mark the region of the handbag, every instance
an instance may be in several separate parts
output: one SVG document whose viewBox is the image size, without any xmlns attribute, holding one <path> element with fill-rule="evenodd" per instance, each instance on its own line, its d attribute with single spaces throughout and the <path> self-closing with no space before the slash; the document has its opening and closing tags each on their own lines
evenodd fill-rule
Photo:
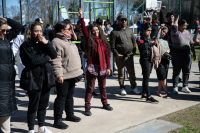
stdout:
<svg viewBox="0 0 200 133">
<path fill-rule="evenodd" d="M 83 79 L 83 74 L 79 76 L 75 78 L 74 78 L 76 83 L 81 81 L 82 77 Z"/>
</svg>

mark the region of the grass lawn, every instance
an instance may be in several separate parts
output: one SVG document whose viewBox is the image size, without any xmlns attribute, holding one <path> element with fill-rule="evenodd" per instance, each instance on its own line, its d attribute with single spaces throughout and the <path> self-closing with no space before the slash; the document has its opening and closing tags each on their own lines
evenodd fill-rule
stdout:
<svg viewBox="0 0 200 133">
<path fill-rule="evenodd" d="M 159 119 L 160 119 L 174 123 L 184 126 L 181 128 L 179 128 L 170 132 L 171 133 L 200 133 L 200 104 L 193 106 L 188 108 L 171 114 L 158 118 Z"/>
</svg>

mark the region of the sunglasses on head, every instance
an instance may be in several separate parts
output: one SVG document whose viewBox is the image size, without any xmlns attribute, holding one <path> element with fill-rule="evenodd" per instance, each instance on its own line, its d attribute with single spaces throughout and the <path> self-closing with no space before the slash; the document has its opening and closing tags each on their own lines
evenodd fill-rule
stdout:
<svg viewBox="0 0 200 133">
<path fill-rule="evenodd" d="M 4 32 L 9 33 L 10 30 L 9 29 L 5 30 L 7 29 L 0 29 L 1 32 Z"/>
</svg>

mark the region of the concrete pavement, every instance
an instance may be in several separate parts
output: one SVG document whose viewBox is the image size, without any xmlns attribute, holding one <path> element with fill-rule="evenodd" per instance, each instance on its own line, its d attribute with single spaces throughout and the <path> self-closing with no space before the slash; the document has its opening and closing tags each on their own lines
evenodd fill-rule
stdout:
<svg viewBox="0 0 200 133">
<path fill-rule="evenodd" d="M 76 87 L 74 95 L 74 106 L 75 114 L 83 119 L 79 123 L 69 122 L 64 120 L 65 116 L 65 112 L 63 110 L 63 121 L 70 126 L 65 130 L 56 129 L 52 127 L 53 121 L 53 103 L 56 97 L 56 95 L 51 94 L 50 99 L 51 106 L 47 111 L 46 118 L 46 122 L 45 126 L 51 130 L 55 133 L 104 133 L 125 132 L 127 128 L 133 127 L 157 118 L 189 107 L 200 103 L 199 101 L 200 97 L 199 82 L 199 72 L 197 63 L 192 64 L 192 65 L 189 83 L 189 87 L 192 92 L 188 94 L 180 92 L 176 95 L 172 93 L 172 67 L 169 68 L 168 77 L 168 82 L 169 98 L 161 98 L 156 96 L 157 90 L 157 86 L 158 82 L 155 70 L 152 71 L 149 84 L 151 93 L 155 99 L 159 100 L 159 104 L 153 104 L 147 103 L 143 100 L 140 99 L 141 95 L 136 95 L 131 93 L 131 89 L 129 80 L 124 81 L 127 86 L 127 95 L 123 96 L 119 95 L 119 85 L 116 76 L 112 77 L 108 77 L 106 86 L 108 99 L 108 103 L 113 107 L 113 111 L 103 110 L 98 90 L 96 90 L 98 96 L 92 98 L 91 103 L 91 108 L 92 116 L 84 116 L 84 97 L 85 93 L 84 82 L 79 82 L 79 85 Z M 16 87 L 17 103 L 19 104 L 24 103 L 18 106 L 19 111 L 17 113 L 13 114 L 11 122 L 12 126 L 12 131 L 16 133 L 17 132 L 24 133 L 28 131 L 26 120 L 27 107 L 28 101 L 28 97 L 24 94 L 25 90 L 19 89 L 19 80 L 20 79 L 16 78 Z M 142 90 L 142 81 L 141 68 L 139 62 L 139 58 L 135 56 L 135 66 L 137 81 L 138 90 Z M 179 90 L 181 90 L 182 82 L 179 85 Z M 35 131 L 37 132 L 37 123 L 36 121 Z M 96 87 L 98 88 L 98 83 L 95 83 Z"/>
</svg>

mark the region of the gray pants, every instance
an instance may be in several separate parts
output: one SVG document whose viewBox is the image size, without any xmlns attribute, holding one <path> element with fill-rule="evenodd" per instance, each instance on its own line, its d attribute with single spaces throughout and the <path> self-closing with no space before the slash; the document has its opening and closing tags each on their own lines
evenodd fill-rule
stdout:
<svg viewBox="0 0 200 133">
<path fill-rule="evenodd" d="M 4 117 L 0 117 L 0 121 L 1 133 L 10 133 L 10 116 L 6 116 Z"/>
<path fill-rule="evenodd" d="M 173 57 L 172 61 L 173 67 L 173 85 L 174 89 L 176 87 L 178 87 L 179 77 L 180 72 L 182 69 L 182 73 L 183 77 L 182 76 L 183 82 L 183 87 L 189 86 L 188 85 L 188 81 L 190 72 L 191 64 L 191 54 L 184 55 L 180 55 L 178 54 L 172 53 L 172 57 Z"/>
</svg>

